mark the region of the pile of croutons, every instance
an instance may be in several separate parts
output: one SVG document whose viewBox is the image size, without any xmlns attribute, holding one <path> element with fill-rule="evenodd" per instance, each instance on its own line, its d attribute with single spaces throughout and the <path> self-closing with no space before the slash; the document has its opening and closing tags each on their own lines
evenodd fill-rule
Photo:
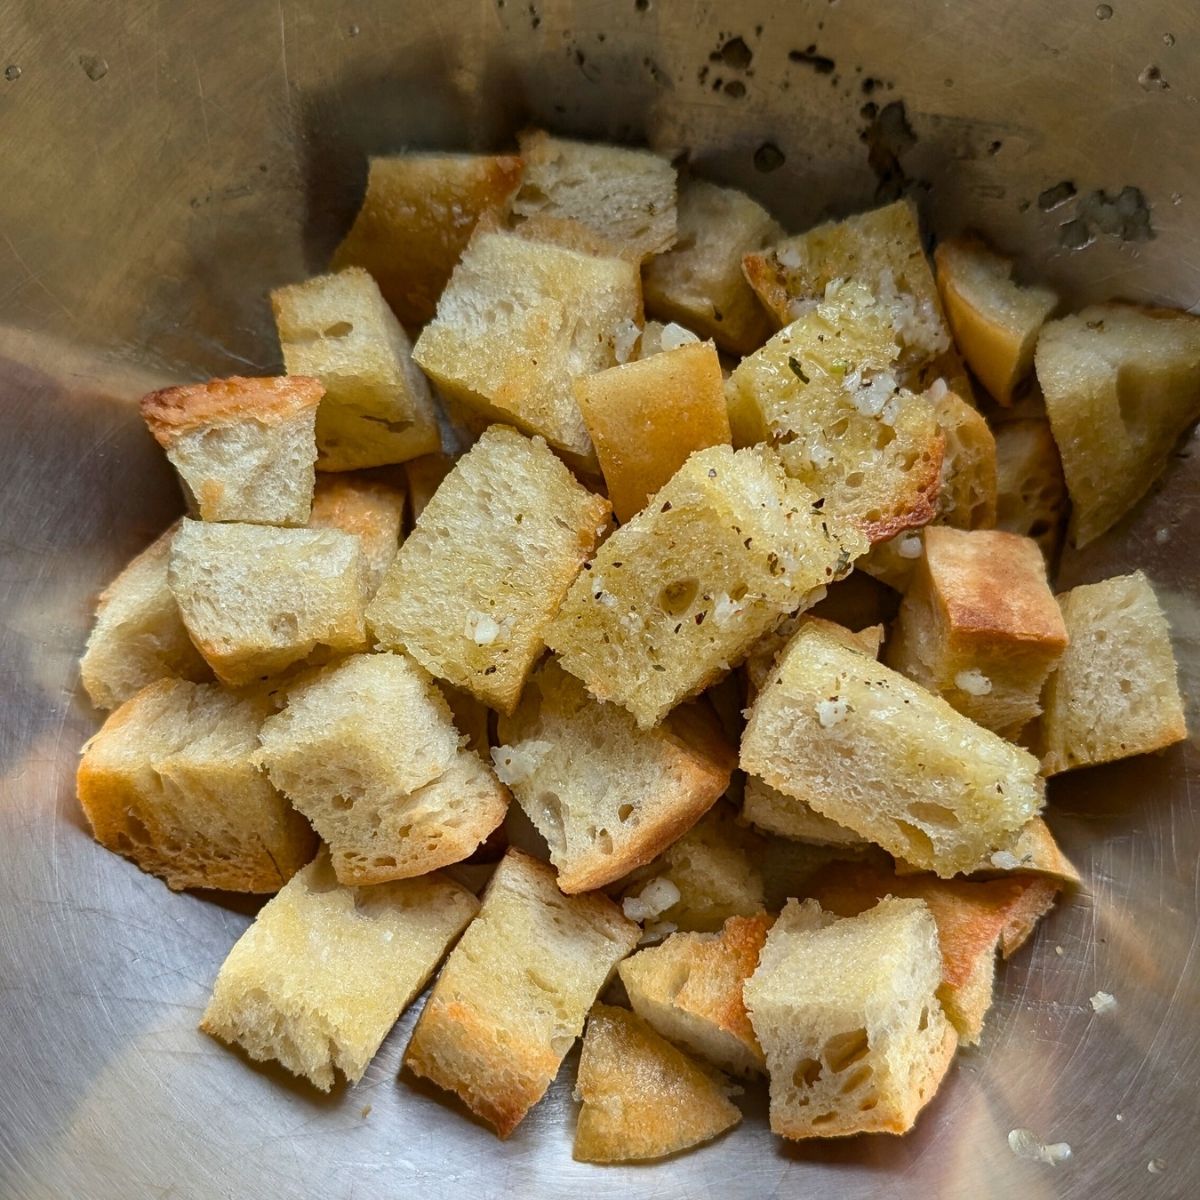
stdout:
<svg viewBox="0 0 1200 1200">
<path fill-rule="evenodd" d="M 544 1094 L 581 1033 L 575 1156 L 596 1162 L 656 1158 L 709 1140 L 741 1120 L 730 1095 L 765 1075 L 773 1131 L 794 1139 L 910 1129 L 961 1045 L 979 1040 L 997 971 L 1077 876 L 1042 819 L 1047 775 L 1168 747 L 1186 736 L 1167 621 L 1142 572 L 1053 593 L 1048 581 L 1067 523 L 1077 544 L 1102 536 L 1141 498 L 1200 409 L 1200 317 L 1115 303 L 1060 317 L 1054 292 L 1014 282 L 1012 264 L 973 237 L 942 242 L 929 262 L 913 206 L 905 200 L 791 237 L 748 195 L 685 175 L 653 154 L 531 133 L 512 156 L 408 155 L 372 160 L 366 198 L 327 275 L 280 288 L 271 296 L 287 374 L 175 386 L 143 398 L 142 414 L 180 476 L 190 513 L 129 565 L 104 592 L 81 668 L 88 695 L 111 715 L 84 749 L 77 792 L 98 841 L 173 887 L 274 893 L 221 967 L 201 1028 L 259 1060 L 274 1059 L 322 1089 L 360 1078 L 394 1023 L 440 967 L 403 1059 L 507 1137 Z M 508 846 L 512 798 L 541 839 L 539 854 Z"/>
</svg>

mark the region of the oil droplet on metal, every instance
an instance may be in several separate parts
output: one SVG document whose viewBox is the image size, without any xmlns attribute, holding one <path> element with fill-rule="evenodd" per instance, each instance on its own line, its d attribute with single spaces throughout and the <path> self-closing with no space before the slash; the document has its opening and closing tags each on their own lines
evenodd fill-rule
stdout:
<svg viewBox="0 0 1200 1200">
<path fill-rule="evenodd" d="M 109 67 L 105 59 L 99 56 L 87 54 L 81 54 L 78 61 L 88 78 L 93 82 L 101 80 L 107 75 Z"/>
<path fill-rule="evenodd" d="M 359 26 L 356 24 L 351 24 L 348 28 L 348 36 L 352 38 L 358 37 L 361 31 Z"/>
<path fill-rule="evenodd" d="M 1163 35 L 1162 41 L 1165 46 L 1170 47 L 1175 45 L 1176 40 L 1173 34 L 1168 32 Z"/>
<path fill-rule="evenodd" d="M 1112 18 L 1114 11 L 1111 5 L 1107 4 L 1101 4 L 1096 7 L 1095 14 L 1096 18 L 1101 21 L 1106 21 Z"/>
<path fill-rule="evenodd" d="M 10 64 L 5 68 L 4 75 L 6 81 L 13 82 L 20 78 L 22 73 L 21 67 L 15 64 Z"/>
<path fill-rule="evenodd" d="M 1149 91 L 1157 90 L 1164 91 L 1169 89 L 1170 85 L 1163 75 L 1161 70 L 1157 65 L 1151 64 L 1144 68 L 1138 76 L 1138 83 L 1144 90 Z"/>
</svg>

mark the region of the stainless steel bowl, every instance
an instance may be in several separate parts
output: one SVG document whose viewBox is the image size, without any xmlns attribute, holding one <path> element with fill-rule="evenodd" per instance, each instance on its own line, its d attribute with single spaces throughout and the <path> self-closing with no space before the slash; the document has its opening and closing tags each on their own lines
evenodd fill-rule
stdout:
<svg viewBox="0 0 1200 1200">
<path fill-rule="evenodd" d="M 1076 299 L 1122 295 L 1192 307 L 1200 297 L 1200 9 L 1169 2 L 769 0 L 478 0 L 209 0 L 202 4 L 12 0 L 0 6 L 0 149 L 8 169 L 0 200 L 0 583 L 0 1195 L 13 1198 L 246 1197 L 752 1196 L 1193 1197 L 1200 1188 L 1200 988 L 1196 966 L 1200 825 L 1190 791 L 1197 746 L 1054 782 L 1050 819 L 1088 884 L 1004 973 L 983 1047 L 964 1053 L 912 1136 L 786 1147 L 770 1137 L 758 1113 L 715 1146 L 650 1168 L 592 1168 L 570 1160 L 572 1067 L 506 1144 L 395 1075 L 413 1015 L 404 1018 L 358 1088 L 322 1099 L 275 1071 L 253 1068 L 194 1031 L 212 979 L 252 906 L 168 891 L 90 842 L 72 796 L 77 748 L 98 721 L 77 692 L 76 666 L 97 589 L 178 510 L 177 489 L 133 408 L 140 391 L 171 379 L 276 368 L 266 289 L 320 268 L 354 211 L 368 154 L 407 146 L 498 147 L 523 123 L 689 151 L 702 173 L 747 187 L 795 228 L 909 185 L 920 190 L 933 229 L 977 225 Z M 1162 588 L 1190 692 L 1200 672 L 1198 466 L 1185 448 L 1156 492 L 1110 536 L 1064 563 L 1063 585 L 1142 565 Z M 1074 1148 L 1063 1166 L 1015 1160 L 1005 1138 L 1015 1125 Z M 1117 1012 L 1096 1016 L 1087 1000 L 1101 988 L 1117 996 Z"/>
</svg>

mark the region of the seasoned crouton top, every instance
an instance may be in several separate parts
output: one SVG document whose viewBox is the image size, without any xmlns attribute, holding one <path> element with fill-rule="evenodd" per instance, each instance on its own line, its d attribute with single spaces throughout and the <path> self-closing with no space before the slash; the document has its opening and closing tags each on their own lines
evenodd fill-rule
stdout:
<svg viewBox="0 0 1200 1200">
<path fill-rule="evenodd" d="M 256 378 L 234 376 L 202 383 L 178 386 L 149 393 L 140 402 L 141 413 L 157 442 L 166 449 L 181 436 L 208 425 L 232 424 L 252 420 L 264 424 L 277 424 L 318 405 L 326 389 L 315 379 L 303 376 L 287 376 Z"/>
</svg>

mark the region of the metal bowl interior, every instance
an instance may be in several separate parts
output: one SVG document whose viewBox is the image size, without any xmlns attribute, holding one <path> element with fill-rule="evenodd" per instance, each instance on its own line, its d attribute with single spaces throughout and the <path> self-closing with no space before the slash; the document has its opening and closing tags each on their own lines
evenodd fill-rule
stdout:
<svg viewBox="0 0 1200 1200">
<path fill-rule="evenodd" d="M 1004 968 L 983 1046 L 964 1053 L 912 1136 L 789 1146 L 772 1139 L 756 1106 L 739 1130 L 695 1154 L 644 1168 L 600 1169 L 571 1161 L 573 1059 L 545 1100 L 506 1144 L 396 1073 L 413 1014 L 402 1019 L 359 1087 L 321 1098 L 273 1070 L 252 1067 L 194 1030 L 214 974 L 255 906 L 228 898 L 177 894 L 91 843 L 72 797 L 77 748 L 98 723 L 77 689 L 76 665 L 97 590 L 179 510 L 176 485 L 136 416 L 136 397 L 168 380 L 277 368 L 266 290 L 321 268 L 358 203 L 368 153 L 411 147 L 500 148 L 523 123 L 688 152 L 702 174 L 749 189 L 794 229 L 912 187 L 935 231 L 977 226 L 1076 301 L 1120 295 L 1192 308 L 1200 298 L 1199 12 L 1189 3 L 998 3 L 718 0 L 443 0 L 435 4 L 354 0 L 217 0 L 191 5 L 8 2 L 0 95 L 0 145 L 10 176 L 0 200 L 0 674 L 4 681 L 0 774 L 0 1194 L 16 1197 L 398 1196 L 833 1196 L 1191 1196 L 1200 1177 L 1195 1091 L 1200 1065 L 1200 980 L 1196 968 L 1200 811 L 1189 795 L 1197 745 L 1054 781 L 1049 820 L 1085 876 L 1085 890 L 1046 921 L 1034 944 Z M 1200 677 L 1199 474 L 1189 441 L 1152 495 L 1110 535 L 1063 563 L 1062 586 L 1142 565 L 1163 591 L 1189 696 Z M 1058 1168 L 1013 1158 L 1005 1136 L 1016 1125 L 1074 1149 Z M 1102 988 L 1118 997 L 1116 1012 L 1095 1015 L 1088 998 Z"/>
</svg>

